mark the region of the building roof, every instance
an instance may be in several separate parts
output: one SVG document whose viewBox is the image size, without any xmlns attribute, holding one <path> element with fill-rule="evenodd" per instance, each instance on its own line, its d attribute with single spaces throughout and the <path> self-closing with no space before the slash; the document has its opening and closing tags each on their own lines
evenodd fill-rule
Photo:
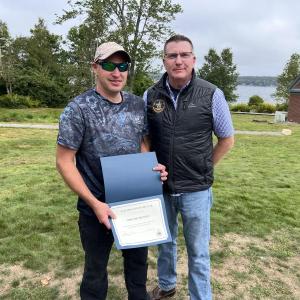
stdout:
<svg viewBox="0 0 300 300">
<path fill-rule="evenodd" d="M 289 91 L 291 93 L 296 94 L 300 94 L 300 73 L 292 83 L 290 86 Z"/>
</svg>

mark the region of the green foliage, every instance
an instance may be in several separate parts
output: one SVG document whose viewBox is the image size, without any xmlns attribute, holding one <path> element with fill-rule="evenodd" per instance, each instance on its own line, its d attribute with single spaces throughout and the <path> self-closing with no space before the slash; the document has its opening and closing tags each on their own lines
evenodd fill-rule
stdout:
<svg viewBox="0 0 300 300">
<path fill-rule="evenodd" d="M 11 38 L 6 24 L 0 20 L 0 47 L 1 51 L 0 60 L 0 94 L 13 94 L 25 95 L 40 100 L 43 106 L 52 107 L 60 107 L 65 106 L 68 100 L 94 85 L 94 78 L 90 66 L 96 48 L 100 43 L 113 40 L 122 44 L 132 57 L 129 74 L 128 88 L 139 94 L 152 83 L 145 71 L 151 71 L 151 63 L 153 58 L 159 55 L 158 45 L 171 34 L 170 22 L 175 19 L 175 15 L 182 11 L 181 6 L 170 1 L 154 0 L 145 0 L 141 1 L 131 0 L 122 1 L 114 0 L 97 0 L 93 1 L 85 0 L 69 0 L 68 4 L 70 9 L 64 11 L 62 16 L 57 19 L 58 24 L 77 17 L 83 18 L 81 24 L 70 29 L 67 40 L 63 42 L 62 37 L 49 32 L 43 19 L 39 19 L 37 23 L 31 31 L 29 37 L 23 37 Z M 135 84 L 135 77 L 137 72 L 139 73 Z M 63 50 L 68 46 L 70 51 Z"/>
<path fill-rule="evenodd" d="M 133 85 L 133 93 L 137 95 L 142 96 L 146 89 L 153 85 L 154 83 L 153 79 L 146 73 L 144 72 L 137 71 L 135 79 Z"/>
<path fill-rule="evenodd" d="M 21 74 L 19 75 L 18 82 L 15 86 L 15 92 L 22 92 L 32 97 L 35 97 L 41 100 L 42 106 L 53 107 L 58 107 L 63 106 L 67 103 L 69 94 L 65 79 L 62 78 L 62 82 L 57 81 L 57 78 L 52 78 L 48 72 L 44 73 L 42 71 L 36 71 L 30 68 L 27 73 Z"/>
<path fill-rule="evenodd" d="M 249 106 L 257 106 L 263 103 L 264 103 L 264 101 L 261 97 L 257 95 L 254 95 L 250 97 L 248 103 Z"/>
<path fill-rule="evenodd" d="M 289 97 L 289 90 L 290 86 L 299 74 L 300 72 L 300 54 L 295 53 L 293 54 L 292 54 L 289 60 L 286 64 L 282 73 L 278 76 L 276 92 L 274 94 L 275 97 L 278 102 L 288 103 Z"/>
<path fill-rule="evenodd" d="M 38 24 L 31 30 L 32 36 L 29 38 L 26 49 L 28 52 L 28 59 L 25 60 L 25 68 L 27 65 L 28 74 L 22 74 L 21 80 L 22 82 L 22 90 L 26 87 L 24 79 L 28 82 L 27 83 L 28 94 L 41 99 L 42 103 L 50 107 L 64 106 L 66 104 L 70 97 L 69 83 L 70 79 L 66 71 L 68 64 L 65 51 L 60 47 L 61 37 L 50 33 L 44 24 L 44 21 L 40 19 Z M 32 77 L 29 79 L 26 75 Z"/>
<path fill-rule="evenodd" d="M 12 85 L 15 79 L 14 74 L 13 61 L 12 50 L 13 52 L 12 45 L 12 39 L 10 36 L 7 25 L 3 22 L 0 19 L 0 94 L 11 93 L 12 91 Z"/>
<path fill-rule="evenodd" d="M 42 105 L 51 107 L 64 106 L 67 102 L 71 95 L 70 88 L 70 79 L 67 72 L 68 64 L 65 51 L 61 46 L 61 37 L 50 33 L 47 29 L 43 20 L 39 18 L 38 22 L 31 31 L 31 37 L 19 37 L 6 43 L 8 48 L 4 54 L 4 59 L 7 64 L 4 74 L 7 76 L 4 79 L 6 86 L 6 93 L 12 93 L 29 96 L 32 98 L 41 100 Z"/>
<path fill-rule="evenodd" d="M 238 96 L 234 92 L 236 88 L 237 84 L 238 74 L 236 65 L 233 62 L 233 54 L 229 48 L 222 49 L 221 55 L 217 54 L 216 50 L 210 48 L 208 53 L 205 57 L 205 62 L 203 66 L 196 72 L 200 77 L 214 84 L 220 88 L 224 93 L 225 97 L 228 102 L 235 102 Z"/>
<path fill-rule="evenodd" d="M 288 109 L 288 104 L 286 103 L 277 103 L 276 106 L 276 111 L 287 111 Z"/>
<path fill-rule="evenodd" d="M 235 104 L 231 104 L 230 106 L 230 110 L 234 112 L 250 112 L 250 106 L 249 108 L 248 104 L 244 103 L 239 103 Z"/>
<path fill-rule="evenodd" d="M 6 42 L 10 39 L 10 36 L 7 25 L 6 23 L 0 20 L 0 44 L 1 50 L 4 46 L 5 47 Z"/>
<path fill-rule="evenodd" d="M 273 113 L 277 110 L 275 105 L 268 103 L 263 102 L 256 105 L 251 105 L 244 103 L 231 104 L 230 106 L 230 110 L 233 112 L 247 112 L 266 113 Z"/>
<path fill-rule="evenodd" d="M 67 36 L 69 41 L 70 50 L 68 54 L 68 58 L 70 63 L 68 67 L 68 75 L 71 79 L 72 83 L 71 87 L 72 91 L 72 95 L 76 95 L 81 93 L 89 88 L 94 85 L 94 79 L 93 74 L 91 70 L 91 63 L 93 60 L 94 53 L 96 48 L 99 43 L 99 38 L 98 37 L 103 35 L 104 28 L 102 22 L 105 22 L 100 18 L 96 18 L 93 22 L 89 23 L 85 22 L 76 27 L 72 27 L 69 31 Z M 94 11 L 90 13 L 94 15 Z M 98 7 L 96 11 L 98 11 Z"/>
<path fill-rule="evenodd" d="M 71 29 L 68 36 L 71 43 L 71 55 L 77 65 L 77 71 L 74 75 L 75 81 L 90 80 L 90 74 L 88 73 L 87 66 L 93 56 L 96 46 L 106 41 L 112 40 L 121 43 L 130 54 L 132 58 L 129 72 L 130 76 L 129 87 L 132 91 L 135 78 L 136 70 L 145 71 L 152 59 L 159 55 L 158 46 L 164 40 L 171 35 L 170 22 L 175 19 L 175 15 L 182 12 L 181 6 L 170 1 L 154 0 L 145 0 L 141 1 L 131 0 L 117 1 L 119 0 L 97 0 L 93 1 L 85 0 L 70 0 L 68 3 L 71 9 L 63 11 L 65 13 L 56 20 L 60 24 L 66 21 L 80 16 L 82 19 L 82 24 Z"/>
<path fill-rule="evenodd" d="M 275 113 L 276 109 L 276 106 L 272 104 L 268 103 L 262 103 L 258 104 L 255 108 L 255 111 L 258 113 Z"/>
<path fill-rule="evenodd" d="M 7 91 L 6 87 L 6 83 L 3 78 L 3 77 L 1 78 L 0 76 L 0 95 L 2 95 L 6 93 Z"/>
<path fill-rule="evenodd" d="M 7 94 L 5 95 L 1 95 L 0 98 L 0 107 L 3 108 L 34 108 L 39 107 L 41 106 L 41 102 L 38 100 L 30 98 L 32 97 L 19 95 L 13 94 Z"/>
</svg>

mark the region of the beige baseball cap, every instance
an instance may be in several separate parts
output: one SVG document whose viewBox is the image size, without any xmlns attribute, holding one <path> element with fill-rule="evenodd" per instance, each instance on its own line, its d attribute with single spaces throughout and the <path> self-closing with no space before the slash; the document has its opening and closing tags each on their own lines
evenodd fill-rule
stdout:
<svg viewBox="0 0 300 300">
<path fill-rule="evenodd" d="M 131 59 L 129 55 L 122 46 L 114 42 L 106 42 L 97 47 L 94 58 L 94 62 L 98 61 L 99 60 L 103 60 L 107 58 L 113 54 L 119 52 L 124 54 L 125 55 L 128 62 L 131 62 Z"/>
</svg>

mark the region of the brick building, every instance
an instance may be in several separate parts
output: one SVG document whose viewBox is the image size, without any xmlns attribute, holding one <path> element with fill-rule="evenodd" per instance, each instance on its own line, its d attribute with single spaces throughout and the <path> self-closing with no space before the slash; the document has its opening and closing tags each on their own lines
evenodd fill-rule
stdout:
<svg viewBox="0 0 300 300">
<path fill-rule="evenodd" d="M 298 75 L 298 76 L 292 84 L 289 90 L 290 94 L 289 99 L 288 111 L 288 115 L 287 117 L 288 121 L 293 122 L 300 123 L 300 75 Z"/>
</svg>

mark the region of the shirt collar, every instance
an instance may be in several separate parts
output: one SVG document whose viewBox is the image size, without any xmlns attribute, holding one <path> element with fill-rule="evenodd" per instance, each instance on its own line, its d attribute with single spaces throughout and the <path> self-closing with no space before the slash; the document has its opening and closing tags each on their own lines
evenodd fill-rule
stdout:
<svg viewBox="0 0 300 300">
<path fill-rule="evenodd" d="M 169 79 L 167 76 L 166 81 L 166 86 L 169 94 L 171 98 L 175 108 L 177 107 L 177 101 L 178 97 L 183 90 L 187 87 L 188 87 L 191 81 L 190 79 L 179 91 L 177 95 L 174 95 L 174 94 L 170 86 Z"/>
</svg>

